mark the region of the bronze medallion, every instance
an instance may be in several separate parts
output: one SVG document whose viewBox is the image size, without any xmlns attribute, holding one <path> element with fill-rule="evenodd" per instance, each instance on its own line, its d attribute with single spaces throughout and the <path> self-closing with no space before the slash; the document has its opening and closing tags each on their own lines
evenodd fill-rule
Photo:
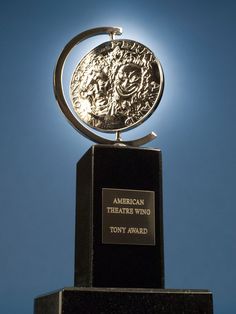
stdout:
<svg viewBox="0 0 236 314">
<path fill-rule="evenodd" d="M 75 111 L 79 118 L 90 127 L 105 132 L 124 131 L 136 126 L 141 123 L 150 116 L 157 106 L 162 96 L 164 82 L 162 69 L 159 62 L 151 51 L 143 45 L 137 42 L 129 40 L 114 40 L 104 43 L 95 48 L 84 57 L 77 66 L 72 76 L 70 87 L 70 96 Z"/>
</svg>

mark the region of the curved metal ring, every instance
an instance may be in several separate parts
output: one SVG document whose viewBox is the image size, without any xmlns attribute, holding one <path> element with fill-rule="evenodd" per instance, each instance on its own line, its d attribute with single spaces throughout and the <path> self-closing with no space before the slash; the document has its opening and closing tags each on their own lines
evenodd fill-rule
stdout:
<svg viewBox="0 0 236 314">
<path fill-rule="evenodd" d="M 122 28 L 118 27 L 99 27 L 101 28 L 96 28 L 85 31 L 79 34 L 69 41 L 62 51 L 57 62 L 54 73 L 54 93 L 60 108 L 70 123 L 76 130 L 89 139 L 97 143 L 104 144 L 114 144 L 121 143 L 125 145 L 132 146 L 139 146 L 143 145 L 157 137 L 155 136 L 157 135 L 153 132 L 141 138 L 130 141 L 122 141 L 118 139 L 113 141 L 100 136 L 96 134 L 91 131 L 81 123 L 75 116 L 69 107 L 66 101 L 63 90 L 63 82 L 62 84 L 63 77 L 63 73 L 64 65 L 69 54 L 73 48 L 81 42 L 87 39 L 96 35 L 100 35 L 109 34 L 113 39 L 113 35 L 122 35 Z"/>
</svg>

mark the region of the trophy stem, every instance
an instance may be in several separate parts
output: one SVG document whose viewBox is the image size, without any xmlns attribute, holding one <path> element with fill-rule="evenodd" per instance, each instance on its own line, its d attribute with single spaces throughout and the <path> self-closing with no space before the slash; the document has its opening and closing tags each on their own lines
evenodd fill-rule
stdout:
<svg viewBox="0 0 236 314">
<path fill-rule="evenodd" d="M 118 142 L 121 142 L 122 140 L 121 136 L 121 132 L 120 131 L 116 131 L 116 136 L 115 140 Z"/>
<path fill-rule="evenodd" d="M 110 40 L 114 40 L 114 33 L 112 32 L 110 32 L 109 35 L 110 36 Z"/>
</svg>

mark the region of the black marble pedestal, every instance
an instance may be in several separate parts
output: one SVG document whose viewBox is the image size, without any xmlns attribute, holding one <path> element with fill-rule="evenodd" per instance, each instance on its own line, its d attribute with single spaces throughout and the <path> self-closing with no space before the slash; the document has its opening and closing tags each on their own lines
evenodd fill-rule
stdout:
<svg viewBox="0 0 236 314">
<path fill-rule="evenodd" d="M 79 161 L 77 167 L 77 199 L 76 222 L 75 253 L 75 286 L 89 287 L 154 288 L 164 288 L 163 233 L 162 208 L 162 180 L 161 151 L 156 149 L 134 148 L 109 145 L 93 145 Z"/>
<path fill-rule="evenodd" d="M 163 227 L 162 214 L 162 177 L 161 152 L 155 149 L 131 148 L 112 145 L 93 145 L 77 164 L 77 193 L 75 247 L 75 287 L 67 288 L 36 298 L 34 305 L 34 314 L 153 314 L 213 314 L 212 293 L 206 290 L 178 290 L 164 289 Z"/>
<path fill-rule="evenodd" d="M 212 296 L 211 292 L 204 290 L 186 290 L 152 289 L 129 289 L 107 288 L 66 288 L 56 292 L 36 298 L 34 306 L 34 314 L 135 314 L 192 314 L 213 314 Z"/>
</svg>

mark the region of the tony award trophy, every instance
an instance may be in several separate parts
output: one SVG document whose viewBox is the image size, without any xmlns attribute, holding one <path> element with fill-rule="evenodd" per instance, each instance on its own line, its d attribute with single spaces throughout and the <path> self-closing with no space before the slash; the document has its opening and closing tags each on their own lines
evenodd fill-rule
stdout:
<svg viewBox="0 0 236 314">
<path fill-rule="evenodd" d="M 54 74 L 54 89 L 56 98 L 62 111 L 74 128 L 97 144 L 92 146 L 79 161 L 77 165 L 75 255 L 74 287 L 62 289 L 35 299 L 34 314 L 125 313 L 159 313 L 212 314 L 212 294 L 207 290 L 184 290 L 164 289 L 163 219 L 162 214 L 162 176 L 161 153 L 160 149 L 144 148 L 140 147 L 157 137 L 154 132 L 129 141 L 123 141 L 123 132 L 139 126 L 155 111 L 161 99 L 164 86 L 164 77 L 161 65 L 151 50 L 141 43 L 131 40 L 114 38 L 122 33 L 121 28 L 103 27 L 86 31 L 73 38 L 65 47 L 59 57 Z M 110 39 L 93 49 L 78 63 L 71 76 L 69 87 L 70 102 L 63 93 L 63 70 L 67 57 L 74 47 L 87 38 L 101 34 L 108 34 Z M 114 133 L 114 139 L 107 138 L 104 133 Z"/>
</svg>

